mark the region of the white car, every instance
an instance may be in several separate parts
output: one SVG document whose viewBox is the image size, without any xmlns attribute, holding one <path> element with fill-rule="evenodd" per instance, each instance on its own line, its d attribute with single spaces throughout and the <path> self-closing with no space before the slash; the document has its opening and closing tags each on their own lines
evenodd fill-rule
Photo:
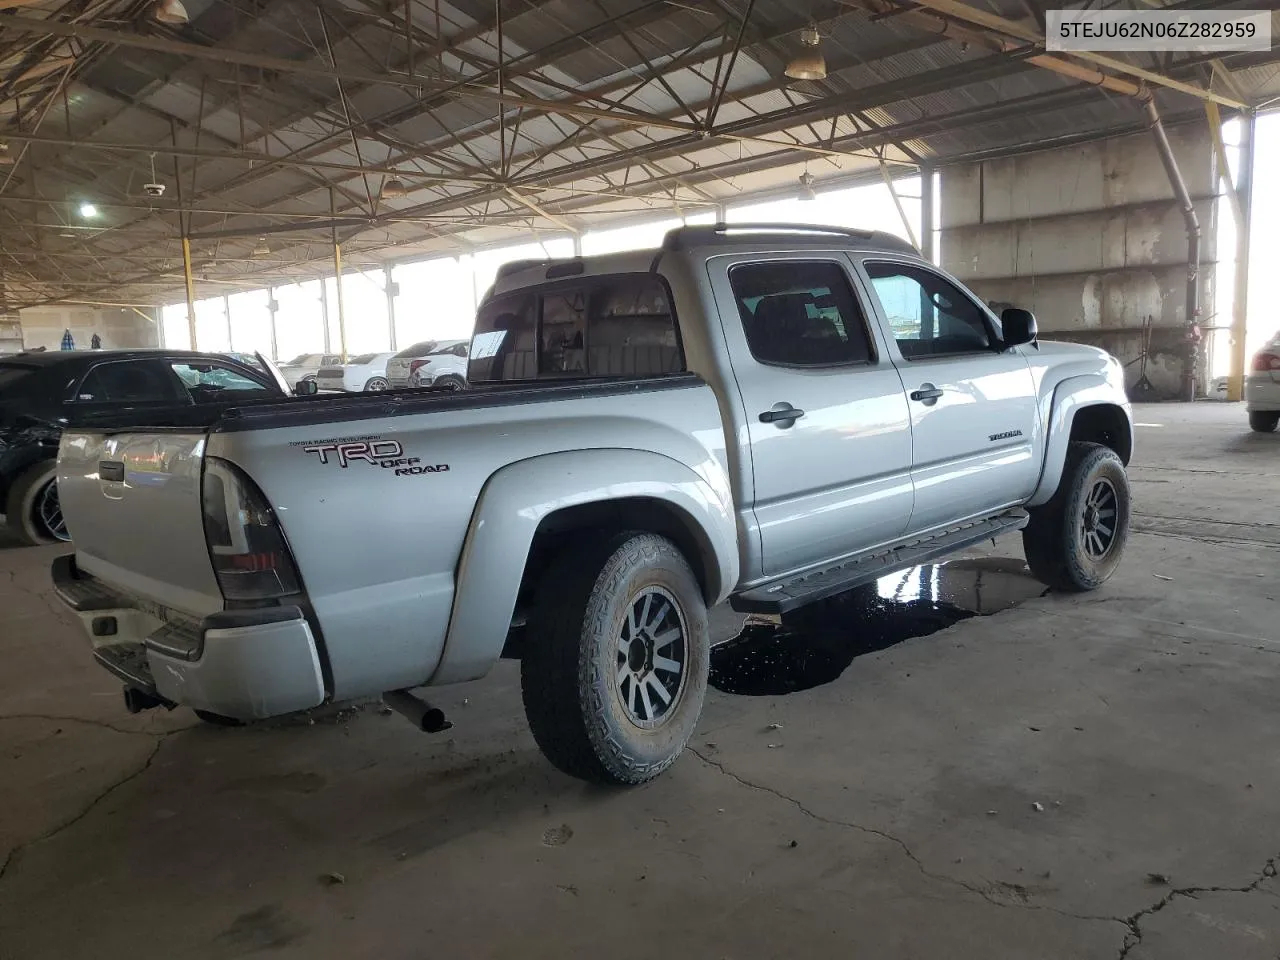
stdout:
<svg viewBox="0 0 1280 960">
<path fill-rule="evenodd" d="M 388 361 L 396 354 L 389 352 L 364 354 L 351 358 L 346 365 L 327 366 L 320 369 L 316 379 L 319 390 L 328 391 L 357 392 L 373 392 L 386 390 L 389 386 L 386 374 Z"/>
<path fill-rule="evenodd" d="M 428 358 L 447 351 L 469 341 L 462 340 L 447 340 L 437 341 L 431 340 L 417 343 L 399 352 L 388 362 L 387 377 L 391 388 L 400 388 L 420 385 L 412 380 L 413 376 Z M 465 362 L 463 375 L 465 379 Z"/>
<path fill-rule="evenodd" d="M 1280 334 L 1277 334 L 1255 355 L 1245 385 L 1245 400 L 1251 429 L 1258 432 L 1274 432 L 1280 419 Z"/>
<path fill-rule="evenodd" d="M 339 365 L 342 357 L 338 354 L 300 354 L 287 363 L 279 365 L 279 369 L 291 388 L 295 387 L 298 383 L 306 380 L 316 381 L 320 368 Z"/>
<path fill-rule="evenodd" d="M 450 390 L 465 390 L 470 341 L 453 342 L 442 342 L 436 351 L 412 362 L 413 369 L 410 375 L 410 387 L 434 387 Z"/>
</svg>

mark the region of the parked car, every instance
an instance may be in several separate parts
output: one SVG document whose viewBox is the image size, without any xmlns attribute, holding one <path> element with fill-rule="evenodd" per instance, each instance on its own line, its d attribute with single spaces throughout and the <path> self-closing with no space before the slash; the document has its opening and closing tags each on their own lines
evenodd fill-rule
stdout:
<svg viewBox="0 0 1280 960">
<path fill-rule="evenodd" d="M 1133 427 L 1120 362 L 1093 346 L 1039 342 L 1031 313 L 1007 308 L 999 319 L 967 290 L 890 234 L 829 228 L 686 227 L 669 233 L 661 250 L 504 268 L 479 310 L 465 393 L 333 398 L 205 410 L 202 423 L 152 409 L 78 426 L 63 437 L 58 478 L 76 551 L 53 564 L 54 587 L 95 637 L 95 658 L 124 682 L 131 707 L 180 704 L 246 721 L 376 693 L 426 731 L 445 727 L 443 714 L 409 689 L 479 679 L 503 656 L 519 657 L 524 708 L 538 746 L 559 769 L 586 779 L 633 784 L 655 777 L 680 755 L 702 711 L 710 653 L 707 608 L 728 599 L 738 611 L 783 613 L 1000 535 L 1021 530 L 1031 571 L 1057 591 L 1095 590 L 1114 573 L 1128 538 Z M 145 463 L 158 482 L 122 488 L 102 471 L 136 471 Z M 140 516 L 174 534 L 140 543 L 134 534 Z"/>
<path fill-rule="evenodd" d="M 341 365 L 341 354 L 303 354 L 278 367 L 291 388 L 304 381 L 316 381 L 319 371 L 323 367 L 329 367 Z"/>
<path fill-rule="evenodd" d="M 414 362 L 423 359 L 439 348 L 441 342 L 434 340 L 429 340 L 416 343 L 398 352 L 387 364 L 387 377 L 390 388 L 395 389 L 411 386 L 410 378 L 414 369 Z"/>
<path fill-rule="evenodd" d="M 354 392 L 373 392 L 386 390 L 388 386 L 386 370 L 388 360 L 394 356 L 392 352 L 364 354 L 351 358 L 346 365 L 327 366 L 319 370 L 316 381 L 319 389 L 325 391 Z"/>
<path fill-rule="evenodd" d="M 1245 382 L 1245 398 L 1250 428 L 1258 432 L 1274 432 L 1280 422 L 1280 334 L 1276 334 L 1255 356 Z"/>
<path fill-rule="evenodd" d="M 466 380 L 469 350 L 469 341 L 444 341 L 432 353 L 411 363 L 410 386 L 417 387 L 431 387 L 453 391 L 465 389 L 467 384 Z"/>
<path fill-rule="evenodd" d="M 69 417 L 92 411 L 161 408 L 252 396 L 284 396 L 285 384 L 264 368 L 250 367 L 228 358 L 181 351 L 138 350 L 134 351 L 69 351 L 23 353 L 0 358 L 0 498 L 9 532 L 28 545 L 69 539 L 55 481 L 55 459 L 63 425 Z"/>
</svg>

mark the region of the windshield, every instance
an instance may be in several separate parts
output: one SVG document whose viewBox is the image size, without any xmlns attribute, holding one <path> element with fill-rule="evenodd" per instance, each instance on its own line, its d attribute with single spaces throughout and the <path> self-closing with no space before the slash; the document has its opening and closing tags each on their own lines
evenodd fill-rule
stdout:
<svg viewBox="0 0 1280 960">
<path fill-rule="evenodd" d="M 397 358 L 413 358 L 425 356 L 436 350 L 438 346 L 438 341 L 425 341 L 413 345 L 401 351 L 394 356 Z"/>
</svg>

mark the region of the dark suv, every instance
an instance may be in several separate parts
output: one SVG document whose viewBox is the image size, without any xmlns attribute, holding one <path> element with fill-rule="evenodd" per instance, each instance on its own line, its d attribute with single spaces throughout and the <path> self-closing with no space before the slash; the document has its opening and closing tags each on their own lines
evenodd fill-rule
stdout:
<svg viewBox="0 0 1280 960">
<path fill-rule="evenodd" d="M 55 464 L 62 428 L 72 414 L 189 403 L 193 405 L 241 396 L 245 399 L 285 395 L 284 386 L 267 370 L 228 358 L 185 351 L 137 350 L 133 351 L 94 351 L 32 352 L 0 357 L 0 503 L 10 532 L 27 545 L 70 540 L 61 512 L 55 480 Z"/>
</svg>

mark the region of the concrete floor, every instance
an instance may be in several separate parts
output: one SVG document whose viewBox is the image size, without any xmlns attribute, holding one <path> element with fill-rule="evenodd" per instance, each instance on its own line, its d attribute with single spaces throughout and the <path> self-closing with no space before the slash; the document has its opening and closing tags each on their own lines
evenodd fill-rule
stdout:
<svg viewBox="0 0 1280 960">
<path fill-rule="evenodd" d="M 1250 435 L 1239 405 L 1139 408 L 1135 533 L 1120 574 L 1096 595 L 1041 598 L 858 658 L 835 682 L 789 696 L 745 697 L 712 692 L 692 751 L 656 783 L 624 792 L 589 787 L 559 775 L 542 761 L 522 721 L 516 665 L 504 662 L 486 681 L 440 692 L 456 728 L 431 737 L 371 705 L 257 728 L 219 730 L 195 723 L 188 712 L 125 715 L 117 685 L 91 663 L 78 627 L 50 599 L 46 568 L 56 550 L 0 550 L 0 957 L 110 960 L 149 953 L 169 957 L 685 957 L 1266 958 L 1280 955 L 1280 761 L 1280 608 L 1276 607 L 1280 436 Z M 1020 557 L 1016 537 L 988 552 Z M 721 637 L 734 633 L 734 617 L 718 617 Z"/>
</svg>

